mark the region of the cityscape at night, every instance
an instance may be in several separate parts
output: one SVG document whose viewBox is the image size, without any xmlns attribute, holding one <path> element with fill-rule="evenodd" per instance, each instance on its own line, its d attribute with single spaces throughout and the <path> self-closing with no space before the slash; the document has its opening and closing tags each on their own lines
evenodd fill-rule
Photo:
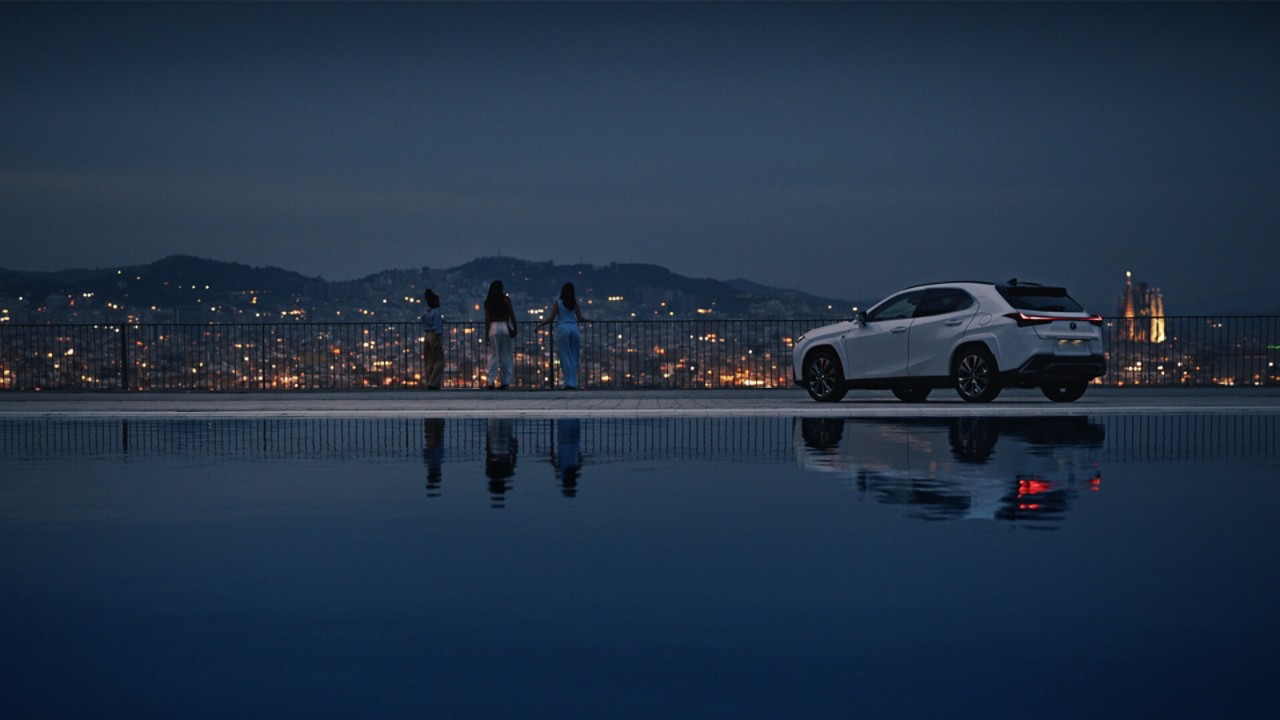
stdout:
<svg viewBox="0 0 1280 720">
<path fill-rule="evenodd" d="M 139 315 L 174 317 L 172 308 L 136 309 L 108 299 L 66 296 L 65 303 L 47 302 L 35 312 L 41 323 L 0 322 L 0 389 L 248 390 L 422 388 L 422 332 L 413 315 L 421 311 L 420 279 L 411 274 L 386 273 L 383 285 L 360 284 L 357 298 L 285 296 L 264 287 L 217 294 L 203 284 L 187 284 L 201 306 L 208 300 L 215 310 L 204 322 L 138 322 Z M 751 296 L 745 303 L 737 292 L 734 305 L 712 297 L 647 286 L 633 302 L 622 295 L 584 296 L 587 313 L 595 316 L 582 333 L 585 387 L 616 389 L 792 388 L 790 352 L 797 337 L 810 328 L 850 316 L 811 298 Z M 1096 383 L 1117 386 L 1260 386 L 1280 383 L 1280 318 L 1272 316 L 1165 317 L 1161 290 L 1126 274 L 1115 315 L 1104 317 L 1103 330 L 1110 371 Z M 460 305 L 461 320 L 446 319 L 445 387 L 476 388 L 485 386 L 486 347 L 477 305 Z M 523 297 L 518 303 L 533 306 L 522 320 L 514 354 L 518 388 L 535 389 L 555 386 L 556 362 L 552 334 L 534 330 L 546 309 Z M 240 296 L 220 310 L 212 297 Z M 319 322 L 309 318 L 324 312 L 343 319 Z M 440 286 L 444 294 L 463 295 L 462 288 Z M 719 308 L 726 306 L 748 309 L 739 315 Z"/>
<path fill-rule="evenodd" d="M 1280 718 L 1280 564 L 1280 299 L 1274 277 L 1280 262 L 1280 2 L 89 2 L 0 2 L 0 668 L 0 719 L 215 718 L 701 719 L 706 718 Z"/>
</svg>

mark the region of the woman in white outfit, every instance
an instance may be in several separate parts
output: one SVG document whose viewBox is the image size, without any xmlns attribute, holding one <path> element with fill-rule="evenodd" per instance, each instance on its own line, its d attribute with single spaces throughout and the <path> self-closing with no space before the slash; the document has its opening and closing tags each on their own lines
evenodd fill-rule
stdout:
<svg viewBox="0 0 1280 720">
<path fill-rule="evenodd" d="M 513 383 L 514 368 L 513 355 L 513 339 L 516 334 L 516 322 L 513 308 L 510 298 L 505 294 L 502 281 L 492 281 L 484 305 L 486 336 L 488 342 L 487 385 L 489 389 L 505 389 Z"/>
<path fill-rule="evenodd" d="M 581 312 L 572 283 L 565 283 L 547 319 L 538 324 L 538 328 L 555 322 L 554 338 L 555 346 L 560 363 L 565 389 L 577 390 L 580 356 L 581 338 L 579 324 L 586 321 Z"/>
</svg>

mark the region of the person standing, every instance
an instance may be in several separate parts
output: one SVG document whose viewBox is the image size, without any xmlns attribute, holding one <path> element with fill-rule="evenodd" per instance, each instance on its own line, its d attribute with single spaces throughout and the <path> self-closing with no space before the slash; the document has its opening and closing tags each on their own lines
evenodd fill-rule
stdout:
<svg viewBox="0 0 1280 720">
<path fill-rule="evenodd" d="M 510 298 L 505 294 L 502 282 L 495 279 L 491 284 L 484 305 L 485 329 L 488 342 L 487 385 L 488 389 L 505 389 L 512 384 L 514 375 L 513 340 L 517 333 L 514 310 Z"/>
<path fill-rule="evenodd" d="M 444 339 L 443 318 L 440 312 L 440 297 L 432 290 L 427 288 L 423 297 L 428 309 L 419 317 L 423 327 L 424 364 L 423 383 L 428 390 L 440 390 L 442 386 L 444 365 L 443 348 Z"/>
<path fill-rule="evenodd" d="M 554 339 L 557 354 L 560 364 L 565 389 L 576 390 L 578 385 L 581 339 L 579 324 L 586 321 L 580 310 L 580 306 L 576 299 L 575 289 L 573 283 L 565 283 L 549 317 L 538 324 L 538 328 L 555 322 Z"/>
</svg>

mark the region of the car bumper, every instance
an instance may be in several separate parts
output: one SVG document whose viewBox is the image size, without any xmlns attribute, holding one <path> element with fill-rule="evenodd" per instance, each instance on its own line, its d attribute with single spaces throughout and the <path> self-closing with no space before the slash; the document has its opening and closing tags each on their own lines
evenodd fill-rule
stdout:
<svg viewBox="0 0 1280 720">
<path fill-rule="evenodd" d="M 1021 366 L 1008 374 L 1009 378 L 1022 384 L 1035 385 L 1047 380 L 1061 380 L 1080 379 L 1089 380 L 1104 375 L 1106 371 L 1106 355 L 1093 355 L 1074 357 L 1051 354 L 1039 354 L 1031 357 Z"/>
</svg>

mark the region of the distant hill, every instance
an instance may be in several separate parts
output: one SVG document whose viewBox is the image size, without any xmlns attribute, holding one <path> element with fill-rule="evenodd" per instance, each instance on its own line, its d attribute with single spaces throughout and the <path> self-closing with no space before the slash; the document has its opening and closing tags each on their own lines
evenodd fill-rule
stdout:
<svg viewBox="0 0 1280 720">
<path fill-rule="evenodd" d="M 726 282 L 731 286 L 739 290 L 761 296 L 778 297 L 792 297 L 802 302 L 818 306 L 833 305 L 834 310 L 848 310 L 854 307 L 860 307 L 864 309 L 877 301 L 860 299 L 846 300 L 840 300 L 813 295 L 799 291 L 768 286 L 742 278 L 738 278 Z"/>
<path fill-rule="evenodd" d="M 196 295 L 206 290 L 220 292 L 253 291 L 267 298 L 286 298 L 302 294 L 307 287 L 325 281 L 273 267 L 257 268 L 247 265 L 176 255 L 146 265 L 88 270 L 79 269 L 38 273 L 0 269 L 0 296 L 43 298 L 50 295 L 82 297 L 87 294 L 122 304 L 141 307 L 170 307 L 188 305 Z"/>
<path fill-rule="evenodd" d="M 507 292 L 532 304 L 545 304 L 558 295 L 564 283 L 573 282 L 578 296 L 596 300 L 596 307 L 614 297 L 625 307 L 661 307 L 678 315 L 704 310 L 731 316 L 745 316 L 760 312 L 764 304 L 786 302 L 789 312 L 804 316 L 829 315 L 828 305 L 848 310 L 848 301 L 819 297 L 742 281 L 727 282 L 709 278 L 693 278 L 677 274 L 662 266 L 639 263 L 612 263 L 602 266 L 529 261 L 505 257 L 483 257 L 441 272 L 423 268 L 428 277 L 443 277 L 451 288 L 473 288 L 481 296 L 492 280 L 501 280 Z M 363 281 L 368 282 L 385 274 L 377 274 Z"/>
<path fill-rule="evenodd" d="M 712 312 L 722 316 L 825 317 L 847 314 L 851 302 L 771 287 L 741 279 L 728 282 L 707 278 L 690 278 L 653 264 L 564 265 L 502 257 L 483 257 L 453 268 L 420 268 L 383 271 L 352 281 L 329 281 L 274 267 L 258 267 L 180 255 L 143 265 L 111 268 L 29 272 L 0 269 L 0 297 L 22 297 L 33 303 L 85 298 L 132 308 L 167 308 L 253 305 L 256 310 L 275 310 L 295 306 L 327 309 L 315 316 L 332 316 L 329 310 L 375 305 L 379 316 L 394 317 L 420 311 L 405 300 L 420 297 L 423 288 L 435 288 L 455 318 L 482 300 L 490 282 L 499 279 L 520 307 L 546 307 L 566 282 L 573 282 L 580 298 L 593 301 L 592 313 L 600 318 L 617 317 L 687 316 Z"/>
<path fill-rule="evenodd" d="M 548 300 L 558 295 L 564 282 L 572 282 L 579 296 L 601 300 L 611 297 L 655 305 L 665 303 L 675 312 L 700 308 L 731 314 L 747 313 L 753 304 L 771 299 L 772 296 L 760 295 L 719 280 L 678 275 L 663 267 L 651 264 L 613 263 L 602 266 L 583 264 L 559 265 L 549 262 L 533 262 L 510 258 L 488 257 L 475 260 L 447 272 L 465 279 L 462 284 L 485 286 L 493 280 L 502 280 L 508 292 L 535 300 Z"/>
</svg>

